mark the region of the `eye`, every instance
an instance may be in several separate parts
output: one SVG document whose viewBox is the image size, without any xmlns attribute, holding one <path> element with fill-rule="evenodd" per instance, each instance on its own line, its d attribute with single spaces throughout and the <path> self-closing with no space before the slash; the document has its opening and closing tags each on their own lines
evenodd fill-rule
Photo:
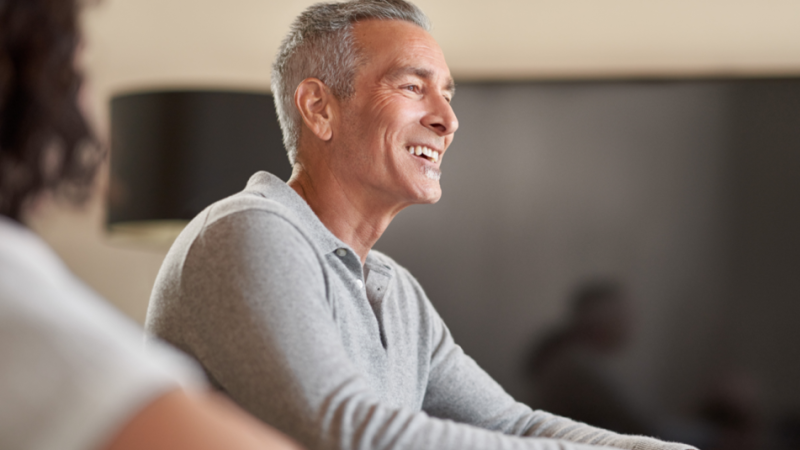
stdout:
<svg viewBox="0 0 800 450">
<path fill-rule="evenodd" d="M 407 85 L 402 87 L 403 90 L 407 90 L 411 92 L 419 94 L 421 91 L 420 87 L 417 85 L 412 85 L 414 84 L 410 85 Z"/>
</svg>

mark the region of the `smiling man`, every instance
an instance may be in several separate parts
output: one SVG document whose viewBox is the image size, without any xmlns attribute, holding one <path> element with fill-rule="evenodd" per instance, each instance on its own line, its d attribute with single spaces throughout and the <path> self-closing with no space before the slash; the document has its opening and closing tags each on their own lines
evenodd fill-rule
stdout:
<svg viewBox="0 0 800 450">
<path fill-rule="evenodd" d="M 455 88 L 441 49 L 428 32 L 427 18 L 413 5 L 401 0 L 363 1 L 313 5 L 296 19 L 276 58 L 273 73 L 273 90 L 293 174 L 288 184 L 265 172 L 254 174 L 244 191 L 209 207 L 190 223 L 169 252 L 156 282 L 147 319 L 147 329 L 199 359 L 213 383 L 246 409 L 312 449 L 468 450 L 473 449 L 589 449 L 592 445 L 641 450 L 689 448 L 644 437 L 624 436 L 538 411 L 512 400 L 454 341 L 417 281 L 392 259 L 371 249 L 397 213 L 411 204 L 434 203 L 441 197 L 440 168 L 459 123 L 450 105 Z"/>
</svg>

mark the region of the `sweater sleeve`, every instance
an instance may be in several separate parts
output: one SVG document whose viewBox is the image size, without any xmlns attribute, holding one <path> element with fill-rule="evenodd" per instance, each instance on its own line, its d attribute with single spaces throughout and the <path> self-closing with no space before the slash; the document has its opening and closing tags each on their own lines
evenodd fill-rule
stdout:
<svg viewBox="0 0 800 450">
<path fill-rule="evenodd" d="M 455 343 L 449 331 L 429 302 L 434 345 L 431 357 L 431 372 L 422 409 L 436 417 L 445 418 L 512 435 L 563 440 L 578 443 L 633 450 L 682 450 L 694 448 L 689 445 L 667 442 L 644 436 L 623 435 L 598 428 L 539 410 L 534 410 L 512 398 Z"/>
<path fill-rule="evenodd" d="M 212 381 L 238 403 L 258 417 L 296 439 L 311 450 L 349 450 L 364 449 L 387 450 L 588 450 L 596 447 L 551 439 L 519 437 L 432 417 L 422 412 L 383 404 L 348 356 L 336 324 L 336 311 L 328 301 L 326 273 L 319 254 L 302 232 L 281 216 L 262 210 L 247 210 L 231 214 L 204 227 L 193 240 L 180 265 L 167 258 L 165 273 L 160 273 L 148 318 L 150 329 L 188 351 L 201 362 Z"/>
</svg>

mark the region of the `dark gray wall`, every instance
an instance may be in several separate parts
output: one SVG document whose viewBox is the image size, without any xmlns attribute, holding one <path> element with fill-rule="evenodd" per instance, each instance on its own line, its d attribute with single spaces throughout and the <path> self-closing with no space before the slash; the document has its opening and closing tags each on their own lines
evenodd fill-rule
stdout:
<svg viewBox="0 0 800 450">
<path fill-rule="evenodd" d="M 769 350 L 776 344 L 790 350 L 800 336 L 793 325 L 799 306 L 794 303 L 798 253 L 785 252 L 781 236 L 791 238 L 797 251 L 797 215 L 774 226 L 758 218 L 798 206 L 798 175 L 800 107 L 779 131 L 793 137 L 791 143 L 764 153 L 757 151 L 775 130 L 747 131 L 753 120 L 751 107 L 764 96 L 738 83 L 709 81 L 661 83 L 540 83 L 460 85 L 454 103 L 461 127 L 443 162 L 443 199 L 436 205 L 411 207 L 397 217 L 377 246 L 406 266 L 417 276 L 460 344 L 513 395 L 528 399 L 529 389 L 520 367 L 532 340 L 563 318 L 569 293 L 581 280 L 598 275 L 616 277 L 628 285 L 637 305 L 638 323 L 634 344 L 615 367 L 627 387 L 648 408 L 670 414 L 685 413 L 697 405 L 705 389 L 723 369 L 743 366 L 768 390 L 778 381 L 781 394 L 765 395 L 768 406 L 776 407 L 775 397 L 799 406 L 797 358 L 788 351 Z M 787 114 L 771 103 L 763 114 Z M 780 197 L 764 204 L 760 197 Z M 768 261 L 775 253 L 783 256 L 779 261 Z M 769 82 L 761 90 L 776 89 Z"/>
<path fill-rule="evenodd" d="M 730 149 L 732 165 L 731 201 L 735 206 L 732 219 L 731 262 L 731 278 L 727 324 L 727 357 L 755 375 L 766 405 L 775 413 L 800 412 L 800 328 L 798 324 L 800 311 L 800 82 L 787 80 L 737 87 L 733 93 L 732 144 Z"/>
</svg>

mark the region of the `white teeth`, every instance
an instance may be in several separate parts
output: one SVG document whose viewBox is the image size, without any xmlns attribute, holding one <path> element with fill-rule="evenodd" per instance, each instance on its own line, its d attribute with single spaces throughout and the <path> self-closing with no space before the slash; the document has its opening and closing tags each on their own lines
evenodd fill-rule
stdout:
<svg viewBox="0 0 800 450">
<path fill-rule="evenodd" d="M 409 154 L 414 155 L 421 156 L 423 155 L 429 158 L 434 162 L 438 162 L 440 156 L 439 152 L 430 148 L 423 146 L 410 146 L 406 148 L 408 149 Z"/>
</svg>

